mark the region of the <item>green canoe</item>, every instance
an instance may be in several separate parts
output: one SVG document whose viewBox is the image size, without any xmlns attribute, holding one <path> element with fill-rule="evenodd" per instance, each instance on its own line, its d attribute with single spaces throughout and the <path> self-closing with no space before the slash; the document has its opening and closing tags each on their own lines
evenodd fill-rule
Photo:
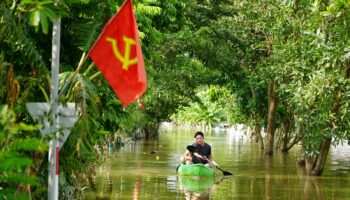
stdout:
<svg viewBox="0 0 350 200">
<path fill-rule="evenodd" d="M 204 166 L 206 165 L 200 164 L 193 164 L 187 165 L 181 164 L 178 169 L 178 175 L 181 176 L 196 176 L 213 177 L 214 175 L 214 170 L 209 167 Z"/>
</svg>

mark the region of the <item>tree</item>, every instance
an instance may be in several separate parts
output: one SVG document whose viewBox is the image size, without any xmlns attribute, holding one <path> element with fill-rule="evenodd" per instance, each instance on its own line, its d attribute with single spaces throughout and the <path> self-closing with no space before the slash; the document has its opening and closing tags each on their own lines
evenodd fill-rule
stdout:
<svg viewBox="0 0 350 200">
<path fill-rule="evenodd" d="M 342 109 L 347 109 L 348 105 L 346 99 L 349 72 L 348 69 L 347 52 L 346 48 L 347 44 L 348 33 L 341 30 L 347 29 L 348 19 L 345 15 L 349 11 L 347 6 L 341 1 L 335 1 L 329 5 L 330 1 L 326 1 L 312 4 L 302 3 L 295 5 L 299 9 L 294 9 L 295 19 L 292 31 L 291 37 L 279 44 L 276 48 L 274 60 L 283 64 L 276 67 L 282 89 L 280 93 L 289 99 L 289 106 L 293 109 L 295 129 L 301 139 L 303 151 L 305 155 L 307 166 L 307 172 L 311 175 L 321 175 L 323 171 L 328 152 L 331 144 L 335 145 L 347 137 L 346 125 L 348 120 L 343 114 Z"/>
</svg>

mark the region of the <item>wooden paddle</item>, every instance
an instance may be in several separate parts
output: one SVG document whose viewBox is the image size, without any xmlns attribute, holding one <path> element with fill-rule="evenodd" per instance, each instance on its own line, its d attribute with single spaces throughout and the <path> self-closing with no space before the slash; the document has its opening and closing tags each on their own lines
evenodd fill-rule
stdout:
<svg viewBox="0 0 350 200">
<path fill-rule="evenodd" d="M 192 153 L 197 154 L 199 155 L 207 161 L 211 163 L 213 165 L 219 170 L 222 171 L 223 175 L 226 176 L 233 175 L 233 174 L 227 171 L 225 171 L 222 169 L 215 163 L 207 158 L 206 156 L 202 155 L 199 154 L 195 152 L 196 150 L 195 146 L 191 145 L 188 145 L 187 147 L 187 151 L 188 150 Z"/>
</svg>

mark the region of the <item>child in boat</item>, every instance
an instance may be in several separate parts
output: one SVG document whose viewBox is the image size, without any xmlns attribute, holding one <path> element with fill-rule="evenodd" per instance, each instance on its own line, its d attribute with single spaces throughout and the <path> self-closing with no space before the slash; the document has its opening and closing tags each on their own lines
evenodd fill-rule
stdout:
<svg viewBox="0 0 350 200">
<path fill-rule="evenodd" d="M 183 156 L 181 156 L 180 161 L 184 164 L 192 164 L 192 153 L 190 151 L 186 150 Z"/>
<path fill-rule="evenodd" d="M 193 156 L 195 156 L 200 159 L 204 160 L 206 158 L 204 158 L 200 155 L 197 153 L 192 153 L 188 150 L 186 150 L 183 156 L 182 155 L 180 159 L 183 164 L 193 164 L 192 160 Z"/>
</svg>

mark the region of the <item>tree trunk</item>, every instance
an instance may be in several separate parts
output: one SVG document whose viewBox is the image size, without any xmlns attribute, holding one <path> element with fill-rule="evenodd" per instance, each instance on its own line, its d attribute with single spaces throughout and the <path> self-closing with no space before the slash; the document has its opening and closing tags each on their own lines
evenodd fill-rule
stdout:
<svg viewBox="0 0 350 200">
<path fill-rule="evenodd" d="M 282 145 L 281 151 L 284 152 L 286 152 L 295 145 L 298 141 L 297 137 L 296 139 L 295 137 L 293 141 L 292 141 L 291 137 L 293 117 L 289 117 L 284 121 L 283 125 L 284 125 L 282 141 L 283 142 Z"/>
<path fill-rule="evenodd" d="M 273 154 L 274 137 L 275 129 L 275 121 L 276 113 L 277 109 L 278 99 L 276 95 L 276 84 L 275 80 L 271 79 L 269 82 L 268 91 L 269 98 L 268 103 L 269 103 L 268 114 L 268 123 L 266 135 L 266 139 L 265 154 L 266 155 L 272 156 Z"/>
<path fill-rule="evenodd" d="M 289 141 L 289 131 L 287 126 L 289 125 L 285 124 L 284 127 L 282 134 L 281 132 L 282 136 L 282 151 L 285 152 L 286 152 L 285 149 L 286 151 Z"/>
<path fill-rule="evenodd" d="M 260 148 L 263 149 L 264 149 L 264 145 L 261 133 L 261 129 L 262 129 L 260 125 L 261 124 L 256 123 L 255 126 L 255 132 L 257 139 L 259 143 Z"/>
<path fill-rule="evenodd" d="M 305 156 L 306 166 L 306 171 L 308 175 L 313 176 L 321 176 L 323 172 L 327 157 L 330 148 L 331 142 L 331 138 L 327 139 L 320 144 L 320 149 L 319 147 L 320 152 L 316 159 L 313 159 L 308 156 Z"/>
<path fill-rule="evenodd" d="M 300 141 L 300 138 L 299 140 L 296 136 L 293 141 L 289 143 L 289 146 L 285 146 L 287 147 L 280 150 L 283 152 L 287 152 L 295 145 Z"/>
<path fill-rule="evenodd" d="M 306 172 L 308 175 L 312 175 L 312 172 L 314 168 L 315 164 L 315 162 L 313 158 L 307 155 L 306 154 L 304 158 L 305 160 L 306 168 Z"/>
<path fill-rule="evenodd" d="M 256 114 L 253 114 L 254 128 L 254 133 L 258 143 L 259 143 L 261 149 L 264 149 L 264 144 L 263 139 L 261 133 L 261 126 L 259 122 L 262 117 L 261 112 L 260 113 L 257 109 Z M 253 101 L 257 101 L 255 89 L 252 87 L 251 86 L 251 90 Z"/>
<path fill-rule="evenodd" d="M 252 140 L 254 134 L 256 138 L 256 142 L 260 144 L 259 145 L 261 149 L 264 149 L 264 144 L 263 139 L 261 134 L 261 130 L 262 128 L 260 124 L 259 123 L 259 116 L 256 114 L 254 114 L 253 117 L 254 129 L 253 133 L 251 137 Z"/>
<path fill-rule="evenodd" d="M 323 172 L 326 161 L 327 156 L 330 148 L 331 142 L 331 138 L 327 139 L 321 143 L 320 148 L 320 153 L 318 157 L 317 158 L 314 169 L 313 170 L 312 175 L 317 176 L 321 176 Z"/>
</svg>

